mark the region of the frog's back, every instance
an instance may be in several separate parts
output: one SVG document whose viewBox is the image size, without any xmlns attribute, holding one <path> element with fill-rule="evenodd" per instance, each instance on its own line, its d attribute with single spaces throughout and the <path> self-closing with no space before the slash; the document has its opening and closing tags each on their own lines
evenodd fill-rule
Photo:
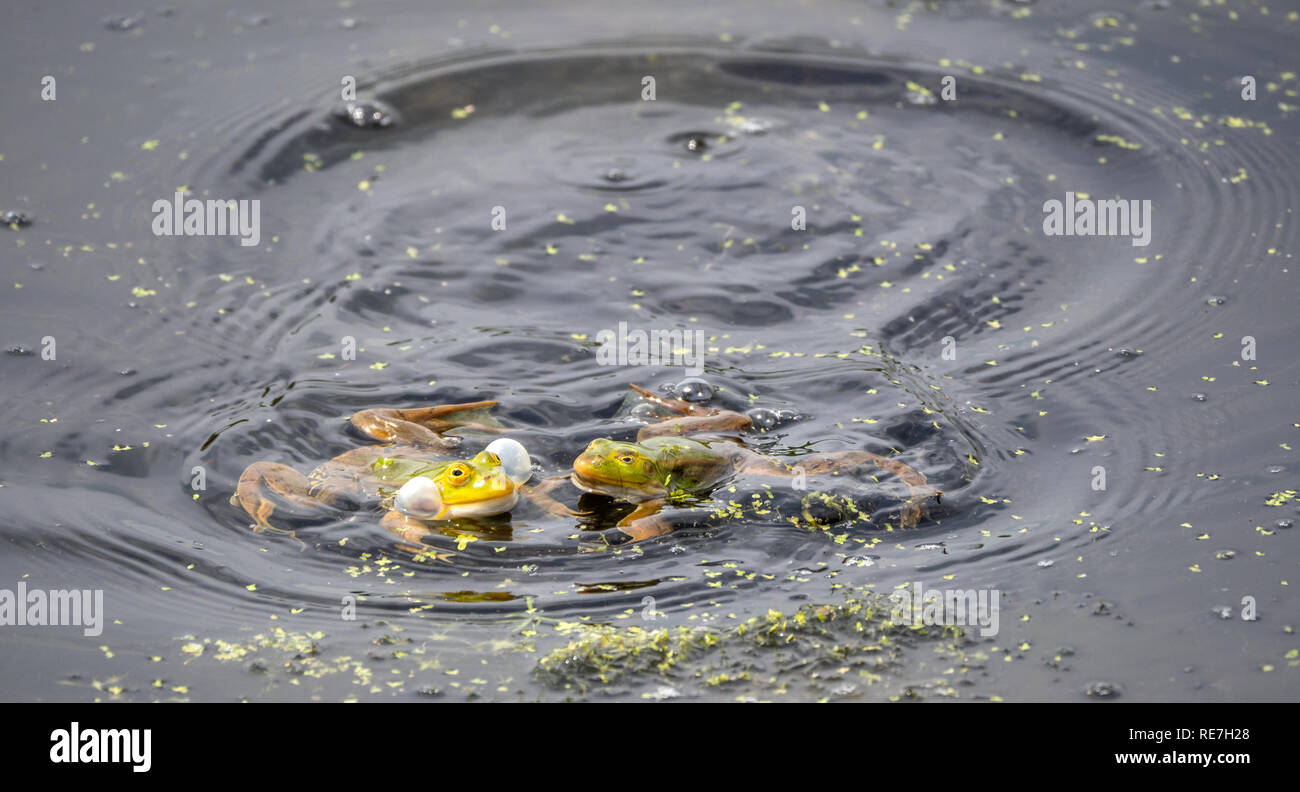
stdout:
<svg viewBox="0 0 1300 792">
<path fill-rule="evenodd" d="M 711 443 L 683 437 L 659 436 L 645 439 L 641 444 L 653 453 L 663 473 L 669 477 L 669 484 L 674 488 L 692 492 L 707 490 L 726 482 L 734 476 L 736 467 L 727 443 Z"/>
</svg>

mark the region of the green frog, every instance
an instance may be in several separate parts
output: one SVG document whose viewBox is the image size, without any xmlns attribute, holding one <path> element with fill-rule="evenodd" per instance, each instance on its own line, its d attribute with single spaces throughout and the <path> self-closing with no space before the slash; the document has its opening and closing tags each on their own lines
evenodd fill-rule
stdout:
<svg viewBox="0 0 1300 792">
<path fill-rule="evenodd" d="M 390 505 L 380 525 L 416 545 L 429 531 L 428 522 L 499 515 L 514 509 L 532 474 L 531 460 L 523 446 L 511 438 L 498 438 L 470 459 L 446 459 L 460 448 L 460 438 L 442 434 L 455 428 L 495 432 L 505 431 L 487 412 L 498 403 L 491 400 L 406 409 L 378 408 L 359 411 L 349 418 L 353 428 L 385 445 L 360 447 L 343 453 L 305 475 L 284 464 L 260 460 L 248 466 L 241 476 L 231 503 L 242 508 L 252 518 L 254 531 L 277 530 L 269 521 L 279 500 L 301 508 L 356 509 L 368 500 Z M 547 498 L 540 503 L 549 512 L 569 516 L 577 514 Z"/>
<path fill-rule="evenodd" d="M 598 438 L 573 462 L 572 484 L 582 490 L 632 502 L 636 508 L 616 525 L 635 542 L 669 533 L 673 526 L 661 513 L 669 498 L 680 494 L 704 496 L 743 474 L 784 478 L 847 471 L 867 465 L 890 472 L 908 487 L 911 494 L 902 511 L 902 527 L 913 527 L 921 520 L 921 506 L 928 497 L 938 498 L 941 493 L 928 485 L 924 475 L 903 463 L 866 451 L 846 451 L 799 458 L 798 466 L 789 466 L 749 449 L 733 438 L 699 439 L 687 435 L 751 430 L 753 420 L 744 414 L 660 396 L 633 384 L 630 389 L 671 414 L 668 418 L 641 428 L 634 443 Z"/>
</svg>

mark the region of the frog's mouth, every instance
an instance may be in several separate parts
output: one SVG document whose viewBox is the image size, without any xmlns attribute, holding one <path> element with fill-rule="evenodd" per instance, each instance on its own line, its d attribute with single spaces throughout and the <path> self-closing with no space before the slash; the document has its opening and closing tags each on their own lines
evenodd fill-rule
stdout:
<svg viewBox="0 0 1300 792">
<path fill-rule="evenodd" d="M 446 519 L 491 516 L 501 514 L 512 509 L 517 503 L 519 494 L 517 489 L 497 497 L 465 504 L 452 505 L 447 507 L 447 514 L 440 519 Z"/>
<path fill-rule="evenodd" d="M 642 500 L 655 495 L 645 487 L 637 487 L 629 486 L 622 481 L 612 481 L 608 479 L 584 473 L 578 469 L 582 467 L 575 461 L 574 470 L 570 477 L 571 483 L 577 488 L 585 492 L 630 500 Z"/>
</svg>

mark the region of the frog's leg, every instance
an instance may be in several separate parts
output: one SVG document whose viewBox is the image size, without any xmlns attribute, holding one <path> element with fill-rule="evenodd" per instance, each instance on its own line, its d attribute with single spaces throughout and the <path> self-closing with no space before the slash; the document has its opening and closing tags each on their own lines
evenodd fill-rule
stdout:
<svg viewBox="0 0 1300 792">
<path fill-rule="evenodd" d="M 255 521 L 254 530 L 260 532 L 269 529 L 278 530 L 267 521 L 276 507 L 270 496 L 271 492 L 288 502 L 302 507 L 318 509 L 323 506 L 340 508 L 349 504 L 345 482 L 333 477 L 327 481 L 307 477 L 290 467 L 279 463 L 261 461 L 249 465 L 240 477 L 235 493 L 230 500 L 231 504 L 242 507 Z"/>
<path fill-rule="evenodd" d="M 924 475 L 904 463 L 866 451 L 846 451 L 821 455 L 820 459 L 802 460 L 797 464 L 805 474 L 814 475 L 837 472 L 843 469 L 869 464 L 894 474 L 896 478 L 907 486 L 911 494 L 903 509 L 902 522 L 904 528 L 916 526 L 921 521 L 923 503 L 931 497 L 938 499 L 943 493 L 929 485 Z M 740 466 L 741 472 L 768 475 L 793 476 L 794 470 L 774 464 L 761 456 L 755 455 Z"/>
<path fill-rule="evenodd" d="M 677 417 L 667 418 L 658 423 L 645 426 L 638 431 L 637 440 L 642 441 L 650 437 L 666 435 L 686 435 L 711 432 L 742 431 L 750 428 L 752 424 L 750 417 L 731 411 L 697 405 L 680 400 L 665 398 L 637 385 L 629 385 L 630 389 L 652 403 L 677 413 Z"/>
<path fill-rule="evenodd" d="M 558 475 L 543 480 L 533 487 L 521 490 L 522 494 L 532 503 L 552 515 L 564 517 L 576 517 L 585 516 L 587 512 L 578 512 L 562 504 L 550 495 L 551 491 L 571 480 L 569 475 Z"/>
<path fill-rule="evenodd" d="M 452 428 L 465 427 L 487 431 L 501 431 L 500 427 L 480 422 L 481 419 L 488 419 L 487 410 L 496 405 L 497 401 L 487 400 L 476 402 L 441 405 L 419 408 L 376 408 L 359 411 L 351 416 L 352 425 L 367 436 L 385 443 L 401 443 L 443 451 L 451 451 L 459 447 L 459 438 L 442 438 L 441 433 Z"/>
<path fill-rule="evenodd" d="M 638 503 L 634 511 L 622 518 L 617 525 L 622 532 L 632 537 L 630 541 L 624 544 L 630 544 L 670 533 L 672 529 L 671 523 L 665 518 L 659 514 L 667 501 L 663 498 L 657 498 Z"/>
<path fill-rule="evenodd" d="M 659 514 L 667 499 L 659 498 L 638 503 L 634 511 L 627 515 L 617 524 L 617 528 L 632 539 L 615 546 L 621 547 L 672 532 L 672 524 Z M 602 537 L 604 543 L 590 542 L 579 543 L 579 552 L 597 552 L 605 550 L 611 546 L 607 537 Z"/>
<path fill-rule="evenodd" d="M 433 531 L 422 522 L 395 510 L 389 510 L 381 520 L 381 526 L 413 545 L 397 545 L 402 549 L 417 555 L 426 555 L 447 563 L 451 563 L 450 559 L 455 553 L 448 552 L 438 553 L 430 546 L 423 544 L 422 539 Z"/>
</svg>

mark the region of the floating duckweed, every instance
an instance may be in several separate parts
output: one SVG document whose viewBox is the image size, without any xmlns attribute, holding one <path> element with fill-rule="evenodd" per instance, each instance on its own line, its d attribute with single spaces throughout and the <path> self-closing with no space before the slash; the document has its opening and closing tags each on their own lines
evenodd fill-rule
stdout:
<svg viewBox="0 0 1300 792">
<path fill-rule="evenodd" d="M 922 637 L 948 641 L 938 652 L 960 656 L 964 635 L 960 628 L 919 625 L 893 625 L 890 601 L 882 595 L 866 592 L 860 596 L 848 595 L 842 604 L 808 604 L 789 615 L 773 610 L 728 629 L 677 626 L 654 629 L 561 621 L 555 632 L 570 636 L 570 641 L 539 659 L 534 674 L 544 682 L 557 687 L 607 685 L 625 676 L 659 676 L 674 679 L 679 689 L 692 680 L 706 687 L 744 679 L 753 687 L 770 687 L 783 693 L 785 675 L 831 680 L 853 669 L 871 685 L 880 680 L 880 671 L 901 663 L 903 652 Z M 776 669 L 775 675 L 756 675 L 758 667 Z M 760 662 L 773 652 L 789 656 L 772 658 L 775 662 Z"/>
</svg>

